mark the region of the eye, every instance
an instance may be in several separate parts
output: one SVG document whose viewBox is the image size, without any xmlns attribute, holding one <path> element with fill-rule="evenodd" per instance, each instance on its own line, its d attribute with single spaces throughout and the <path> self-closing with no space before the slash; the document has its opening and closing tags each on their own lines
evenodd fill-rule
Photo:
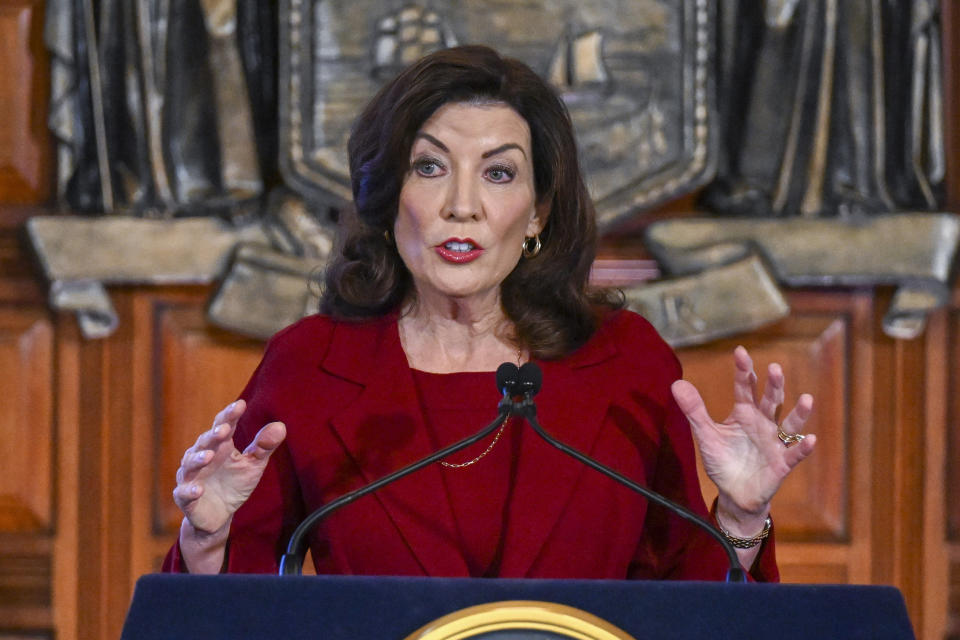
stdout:
<svg viewBox="0 0 960 640">
<path fill-rule="evenodd" d="M 435 177 L 441 175 L 444 171 L 445 168 L 441 162 L 435 158 L 425 157 L 414 160 L 413 167 L 414 171 L 419 175 L 425 177 Z"/>
<path fill-rule="evenodd" d="M 513 180 L 515 173 L 513 169 L 507 166 L 499 165 L 494 165 L 486 170 L 486 176 L 491 182 L 498 183 L 507 183 Z"/>
</svg>

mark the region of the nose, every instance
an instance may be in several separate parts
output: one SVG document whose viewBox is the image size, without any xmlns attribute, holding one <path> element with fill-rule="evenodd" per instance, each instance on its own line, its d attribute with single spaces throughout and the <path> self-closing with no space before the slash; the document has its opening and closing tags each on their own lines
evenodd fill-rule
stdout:
<svg viewBox="0 0 960 640">
<path fill-rule="evenodd" d="M 480 220 L 483 216 L 481 200 L 479 190 L 479 186 L 468 172 L 458 172 L 450 182 L 443 214 L 445 219 L 457 221 L 473 221 Z"/>
</svg>

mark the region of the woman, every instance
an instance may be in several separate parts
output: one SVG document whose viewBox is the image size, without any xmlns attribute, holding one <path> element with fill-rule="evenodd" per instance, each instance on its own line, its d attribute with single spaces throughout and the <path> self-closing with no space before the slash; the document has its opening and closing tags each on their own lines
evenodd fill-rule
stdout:
<svg viewBox="0 0 960 640">
<path fill-rule="evenodd" d="M 777 579 L 768 515 L 770 501 L 786 474 L 813 449 L 814 437 L 779 439 L 774 417 L 783 396 L 783 374 L 772 365 L 763 397 L 756 401 L 756 377 L 745 349 L 736 349 L 735 410 L 723 424 L 711 421 L 695 388 L 680 379 L 679 361 L 646 321 L 586 286 L 596 240 L 592 207 L 578 167 L 572 127 L 563 104 L 530 68 L 481 46 L 442 50 L 414 64 L 380 91 L 356 122 L 348 148 L 357 218 L 327 272 L 322 312 L 276 334 L 240 400 L 227 407 L 184 455 L 173 496 L 186 517 L 165 569 L 207 573 L 223 570 L 273 572 L 291 531 L 307 512 L 478 430 L 492 419 L 498 398 L 493 372 L 501 362 L 539 361 L 545 380 L 537 401 L 541 423 L 560 439 L 709 518 L 701 497 L 689 424 L 693 426 L 706 469 L 719 490 L 715 519 L 740 546 L 740 562 L 758 579 Z M 510 421 L 489 440 L 349 505 L 321 523 L 311 539 L 312 558 L 320 573 L 626 578 L 723 578 L 727 560 L 718 545 L 699 530 L 546 445 L 524 425 Z M 781 426 L 786 434 L 799 433 L 812 410 L 812 398 L 804 394 Z"/>
</svg>

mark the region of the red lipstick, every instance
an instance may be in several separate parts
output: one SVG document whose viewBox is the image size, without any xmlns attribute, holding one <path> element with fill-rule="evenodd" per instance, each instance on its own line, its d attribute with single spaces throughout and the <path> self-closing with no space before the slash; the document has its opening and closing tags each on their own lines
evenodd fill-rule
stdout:
<svg viewBox="0 0 960 640">
<path fill-rule="evenodd" d="M 458 264 L 468 263 L 480 257 L 484 251 L 482 246 L 469 238 L 464 239 L 456 238 L 450 238 L 435 246 L 435 252 L 446 261 Z"/>
</svg>

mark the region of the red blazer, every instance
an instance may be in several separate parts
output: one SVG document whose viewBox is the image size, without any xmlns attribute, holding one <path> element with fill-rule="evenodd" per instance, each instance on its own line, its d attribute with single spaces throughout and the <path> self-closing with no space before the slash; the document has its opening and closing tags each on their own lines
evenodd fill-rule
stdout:
<svg viewBox="0 0 960 640">
<path fill-rule="evenodd" d="M 257 489 L 234 517 L 229 540 L 228 571 L 274 573 L 290 533 L 304 515 L 348 491 L 364 485 L 432 452 L 410 369 L 400 343 L 395 316 L 356 324 L 314 315 L 276 334 L 242 396 L 249 404 L 234 438 L 241 451 L 264 424 L 279 419 L 288 426 L 286 442 L 275 452 Z M 521 437 L 513 497 L 507 513 L 501 577 L 692 579 L 723 580 L 727 558 L 714 540 L 691 525 L 551 447 L 526 428 Z M 672 398 L 669 385 L 682 374 L 676 356 L 644 319 L 630 311 L 612 312 L 588 343 L 562 360 L 540 362 L 544 381 L 537 402 L 539 421 L 558 439 L 709 518 L 700 491 L 689 424 Z M 432 465 L 337 511 L 320 524 L 310 543 L 317 573 L 452 576 L 469 575 L 438 466 Z M 778 580 L 772 537 L 767 542 L 751 573 L 756 580 Z M 183 570 L 176 545 L 164 563 L 167 570 Z"/>
</svg>

